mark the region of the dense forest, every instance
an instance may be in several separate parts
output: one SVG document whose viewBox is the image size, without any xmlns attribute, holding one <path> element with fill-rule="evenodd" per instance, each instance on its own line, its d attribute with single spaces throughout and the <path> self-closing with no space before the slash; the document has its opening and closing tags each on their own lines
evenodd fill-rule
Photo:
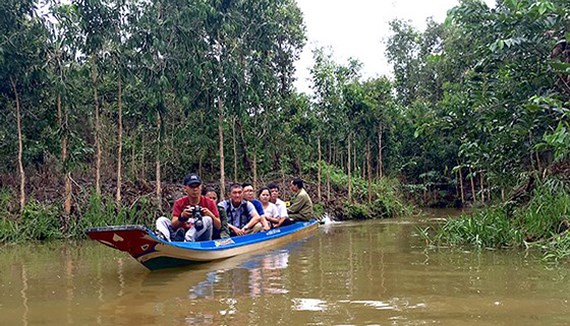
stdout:
<svg viewBox="0 0 570 326">
<path fill-rule="evenodd" d="M 394 75 L 363 79 L 360 61 L 334 62 L 333 50 L 314 48 L 314 65 L 311 70 L 311 94 L 298 93 L 293 86 L 296 61 L 306 41 L 303 17 L 294 0 L 219 0 L 197 1 L 80 0 L 62 3 L 58 1 L 6 0 L 0 4 L 0 76 L 0 104 L 3 123 L 0 129 L 0 205 L 2 209 L 0 240 L 14 239 L 10 234 L 28 232 L 28 237 L 45 238 L 71 233 L 88 225 L 135 220 L 155 206 L 160 212 L 173 197 L 171 188 L 189 171 L 196 171 L 220 190 L 232 182 L 249 180 L 257 185 L 294 176 L 304 177 L 320 207 L 352 207 L 352 216 L 393 215 L 406 210 L 402 197 L 422 205 L 482 206 L 501 203 L 500 211 L 511 221 L 546 194 L 561 193 L 562 202 L 551 225 L 568 225 L 570 164 L 569 100 L 570 96 L 570 1 L 503 0 L 491 9 L 478 0 L 463 0 L 449 11 L 444 23 L 429 20 L 425 31 L 418 31 L 403 19 L 390 22 L 391 34 L 384 45 Z M 42 221 L 32 230 L 25 229 L 31 220 Z"/>
</svg>

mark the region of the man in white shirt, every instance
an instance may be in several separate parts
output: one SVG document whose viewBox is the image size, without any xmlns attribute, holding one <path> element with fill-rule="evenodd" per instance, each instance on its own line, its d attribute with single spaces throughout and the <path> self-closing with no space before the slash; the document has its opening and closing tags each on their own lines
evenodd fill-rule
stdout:
<svg viewBox="0 0 570 326">
<path fill-rule="evenodd" d="M 280 190 L 278 184 L 272 183 L 267 186 L 270 191 L 270 202 L 274 203 L 277 207 L 279 215 L 281 219 L 279 224 L 276 226 L 286 226 L 295 222 L 289 218 L 287 211 L 286 203 L 279 198 L 280 194 Z"/>
</svg>

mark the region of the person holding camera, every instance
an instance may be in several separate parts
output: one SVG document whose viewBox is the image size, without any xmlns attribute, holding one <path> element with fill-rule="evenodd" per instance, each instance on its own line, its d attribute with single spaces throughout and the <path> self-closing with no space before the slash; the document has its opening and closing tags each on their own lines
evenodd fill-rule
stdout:
<svg viewBox="0 0 570 326">
<path fill-rule="evenodd" d="M 221 227 L 221 223 L 219 213 L 215 202 L 208 198 L 201 195 L 202 182 L 200 178 L 197 174 L 190 174 L 184 178 L 184 184 L 183 189 L 187 196 L 181 198 L 175 201 L 173 209 L 172 218 L 161 217 L 157 220 L 156 225 L 157 230 L 169 241 L 186 241 L 190 242 L 211 240 L 214 226 L 218 229 Z"/>
</svg>

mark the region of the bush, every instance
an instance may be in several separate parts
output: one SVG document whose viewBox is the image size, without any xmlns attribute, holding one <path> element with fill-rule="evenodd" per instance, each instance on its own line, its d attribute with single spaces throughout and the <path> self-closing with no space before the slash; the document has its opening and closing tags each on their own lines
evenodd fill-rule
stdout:
<svg viewBox="0 0 570 326">
<path fill-rule="evenodd" d="M 544 256 L 544 259 L 550 261 L 558 261 L 566 259 L 570 259 L 570 236 L 567 232 L 561 235 L 556 235 L 549 243 L 546 248 L 547 250 Z"/>
<path fill-rule="evenodd" d="M 353 204 L 347 203 L 344 207 L 343 212 L 344 216 L 349 219 L 356 219 L 360 220 L 369 219 L 371 218 L 371 215 L 369 209 L 367 205 L 359 204 Z"/>
<path fill-rule="evenodd" d="M 523 245 L 523 233 L 519 230 L 512 227 L 512 223 L 502 209 L 494 207 L 478 212 L 473 215 L 464 215 L 458 218 L 454 218 L 450 219 L 444 224 L 435 237 L 436 242 L 441 242 L 452 245 L 471 245 L 481 248 L 495 248 L 516 246 Z"/>
<path fill-rule="evenodd" d="M 59 219 L 60 213 L 57 208 L 52 205 L 43 205 L 31 198 L 25 206 L 22 213 L 19 228 L 21 237 L 25 239 L 42 240 L 62 239 L 63 235 L 60 228 L 60 223 Z"/>
<path fill-rule="evenodd" d="M 325 212 L 325 209 L 323 204 L 321 203 L 315 203 L 313 207 L 315 217 L 320 217 L 324 216 Z"/>
<path fill-rule="evenodd" d="M 15 221 L 5 217 L 1 217 L 3 218 L 0 218 L 0 242 L 14 242 L 18 240 L 18 237 L 21 237 L 18 225 Z"/>
<path fill-rule="evenodd" d="M 89 199 L 89 203 L 86 211 L 82 218 L 75 224 L 73 232 L 75 236 L 82 236 L 85 229 L 89 228 L 113 225 L 140 224 L 153 225 L 156 218 L 155 208 L 150 200 L 143 198 L 131 207 L 117 207 L 112 196 L 107 196 L 103 197 L 93 194 Z"/>
<path fill-rule="evenodd" d="M 429 242 L 434 242 L 452 245 L 471 245 L 482 248 L 491 247 L 495 248 L 504 247 L 525 247 L 534 243 L 538 244 L 547 250 L 545 258 L 551 260 L 557 260 L 570 257 L 570 240 L 568 236 L 568 229 L 570 225 L 570 192 L 566 185 L 548 180 L 539 184 L 534 191 L 533 196 L 526 205 L 517 207 L 512 213 L 506 214 L 511 211 L 507 206 L 486 208 L 471 215 L 465 215 L 448 220 L 432 237 L 428 235 L 427 229 L 419 230 L 420 235 Z"/>
<path fill-rule="evenodd" d="M 534 196 L 525 209 L 520 209 L 515 213 L 515 217 L 518 224 L 517 227 L 521 229 L 525 232 L 526 236 L 529 241 L 534 241 L 551 237 L 554 234 L 558 234 L 562 232 L 567 228 L 566 226 L 570 220 L 570 195 L 567 191 L 551 189 L 542 185 L 536 189 Z"/>
</svg>

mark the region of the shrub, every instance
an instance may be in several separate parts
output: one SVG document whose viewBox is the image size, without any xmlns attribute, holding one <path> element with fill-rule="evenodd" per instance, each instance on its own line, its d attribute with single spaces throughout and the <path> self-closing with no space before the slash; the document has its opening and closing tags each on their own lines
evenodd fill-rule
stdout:
<svg viewBox="0 0 570 326">
<path fill-rule="evenodd" d="M 0 242 L 14 242 L 18 240 L 18 237 L 21 237 L 20 232 L 18 225 L 15 221 L 10 219 L 6 217 L 2 217 L 0 220 Z"/>
<path fill-rule="evenodd" d="M 521 231 L 512 227 L 512 223 L 502 209 L 494 207 L 478 212 L 473 215 L 464 215 L 458 218 L 449 219 L 442 227 L 437 234 L 435 238 L 438 242 L 442 242 L 453 245 L 472 245 L 481 248 L 496 248 L 523 245 L 523 235 Z"/>
<path fill-rule="evenodd" d="M 46 240 L 59 239 L 64 238 L 60 228 L 59 217 L 60 213 L 55 205 L 43 205 L 31 198 L 27 203 L 24 208 L 21 216 L 21 220 L 19 224 L 20 235 L 25 239 L 34 240 Z"/>
<path fill-rule="evenodd" d="M 347 203 L 344 207 L 343 212 L 345 216 L 349 219 L 357 219 L 362 220 L 371 218 L 371 215 L 369 209 L 366 205 L 360 204 L 353 204 Z"/>
</svg>

